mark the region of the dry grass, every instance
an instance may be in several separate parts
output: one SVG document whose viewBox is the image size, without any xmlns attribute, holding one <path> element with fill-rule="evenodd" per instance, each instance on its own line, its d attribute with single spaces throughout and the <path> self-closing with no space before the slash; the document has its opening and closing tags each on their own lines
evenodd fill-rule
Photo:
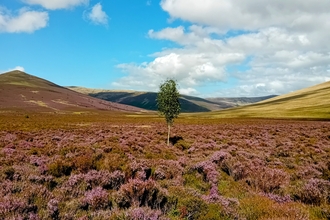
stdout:
<svg viewBox="0 0 330 220">
<path fill-rule="evenodd" d="M 241 107 L 199 115 L 200 117 L 221 118 L 235 117 L 248 118 L 248 117 L 255 118 L 294 118 L 317 119 L 330 119 L 330 82 L 326 82 L 315 86 L 277 97 L 254 104 L 247 106 Z"/>
</svg>

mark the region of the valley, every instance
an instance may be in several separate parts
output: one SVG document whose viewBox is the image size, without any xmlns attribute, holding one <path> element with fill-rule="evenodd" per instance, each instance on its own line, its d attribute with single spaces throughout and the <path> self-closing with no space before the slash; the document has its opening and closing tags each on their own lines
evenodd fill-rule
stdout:
<svg viewBox="0 0 330 220">
<path fill-rule="evenodd" d="M 329 82 L 289 94 L 249 105 L 222 110 L 194 113 L 183 113 L 174 121 L 169 146 L 166 145 L 167 127 L 165 120 L 154 111 L 99 99 L 59 86 L 47 81 L 17 72 L 9 75 L 0 75 L 0 219 L 192 219 L 330 219 L 330 163 Z"/>
</svg>

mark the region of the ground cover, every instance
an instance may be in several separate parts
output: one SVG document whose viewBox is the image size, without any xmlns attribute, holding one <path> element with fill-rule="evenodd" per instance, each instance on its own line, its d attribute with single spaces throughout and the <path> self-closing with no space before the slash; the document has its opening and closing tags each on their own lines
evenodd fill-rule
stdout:
<svg viewBox="0 0 330 220">
<path fill-rule="evenodd" d="M 154 115 L 146 115 L 98 112 L 77 112 L 72 114 L 5 112 L 0 112 L 0 219 L 330 219 L 330 123 L 319 121 L 276 120 L 260 119 L 202 119 L 195 117 L 190 119 L 182 117 L 175 121 L 172 131 L 171 146 L 166 146 L 167 128 L 164 119 Z"/>
</svg>

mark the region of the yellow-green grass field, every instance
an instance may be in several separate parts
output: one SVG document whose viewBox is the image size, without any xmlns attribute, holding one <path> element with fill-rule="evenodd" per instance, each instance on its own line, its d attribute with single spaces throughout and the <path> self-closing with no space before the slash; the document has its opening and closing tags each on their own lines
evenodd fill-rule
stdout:
<svg viewBox="0 0 330 220">
<path fill-rule="evenodd" d="M 272 118 L 301 119 L 330 119 L 330 81 L 325 83 L 321 84 L 284 95 L 280 96 L 257 103 L 246 106 L 228 109 L 227 110 L 217 111 L 212 112 L 198 115 L 199 117 L 222 118 L 238 117 L 243 118 Z"/>
</svg>

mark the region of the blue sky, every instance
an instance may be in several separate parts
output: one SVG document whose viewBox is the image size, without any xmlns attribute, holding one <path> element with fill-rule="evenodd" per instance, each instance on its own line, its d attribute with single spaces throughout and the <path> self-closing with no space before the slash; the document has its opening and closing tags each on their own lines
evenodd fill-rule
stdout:
<svg viewBox="0 0 330 220">
<path fill-rule="evenodd" d="M 168 78 L 175 78 L 178 82 L 181 93 L 206 97 L 225 96 L 229 97 L 246 96 L 259 96 L 275 94 L 282 94 L 330 80 L 330 47 L 328 43 L 330 36 L 330 2 L 326 0 L 293 0 L 286 2 L 279 0 L 268 1 L 258 0 L 161 0 L 110 0 L 106 1 L 92 0 L 1 0 L 0 5 L 0 73 L 15 69 L 20 69 L 26 72 L 64 86 L 74 85 L 92 88 L 157 91 L 160 83 Z"/>
</svg>

